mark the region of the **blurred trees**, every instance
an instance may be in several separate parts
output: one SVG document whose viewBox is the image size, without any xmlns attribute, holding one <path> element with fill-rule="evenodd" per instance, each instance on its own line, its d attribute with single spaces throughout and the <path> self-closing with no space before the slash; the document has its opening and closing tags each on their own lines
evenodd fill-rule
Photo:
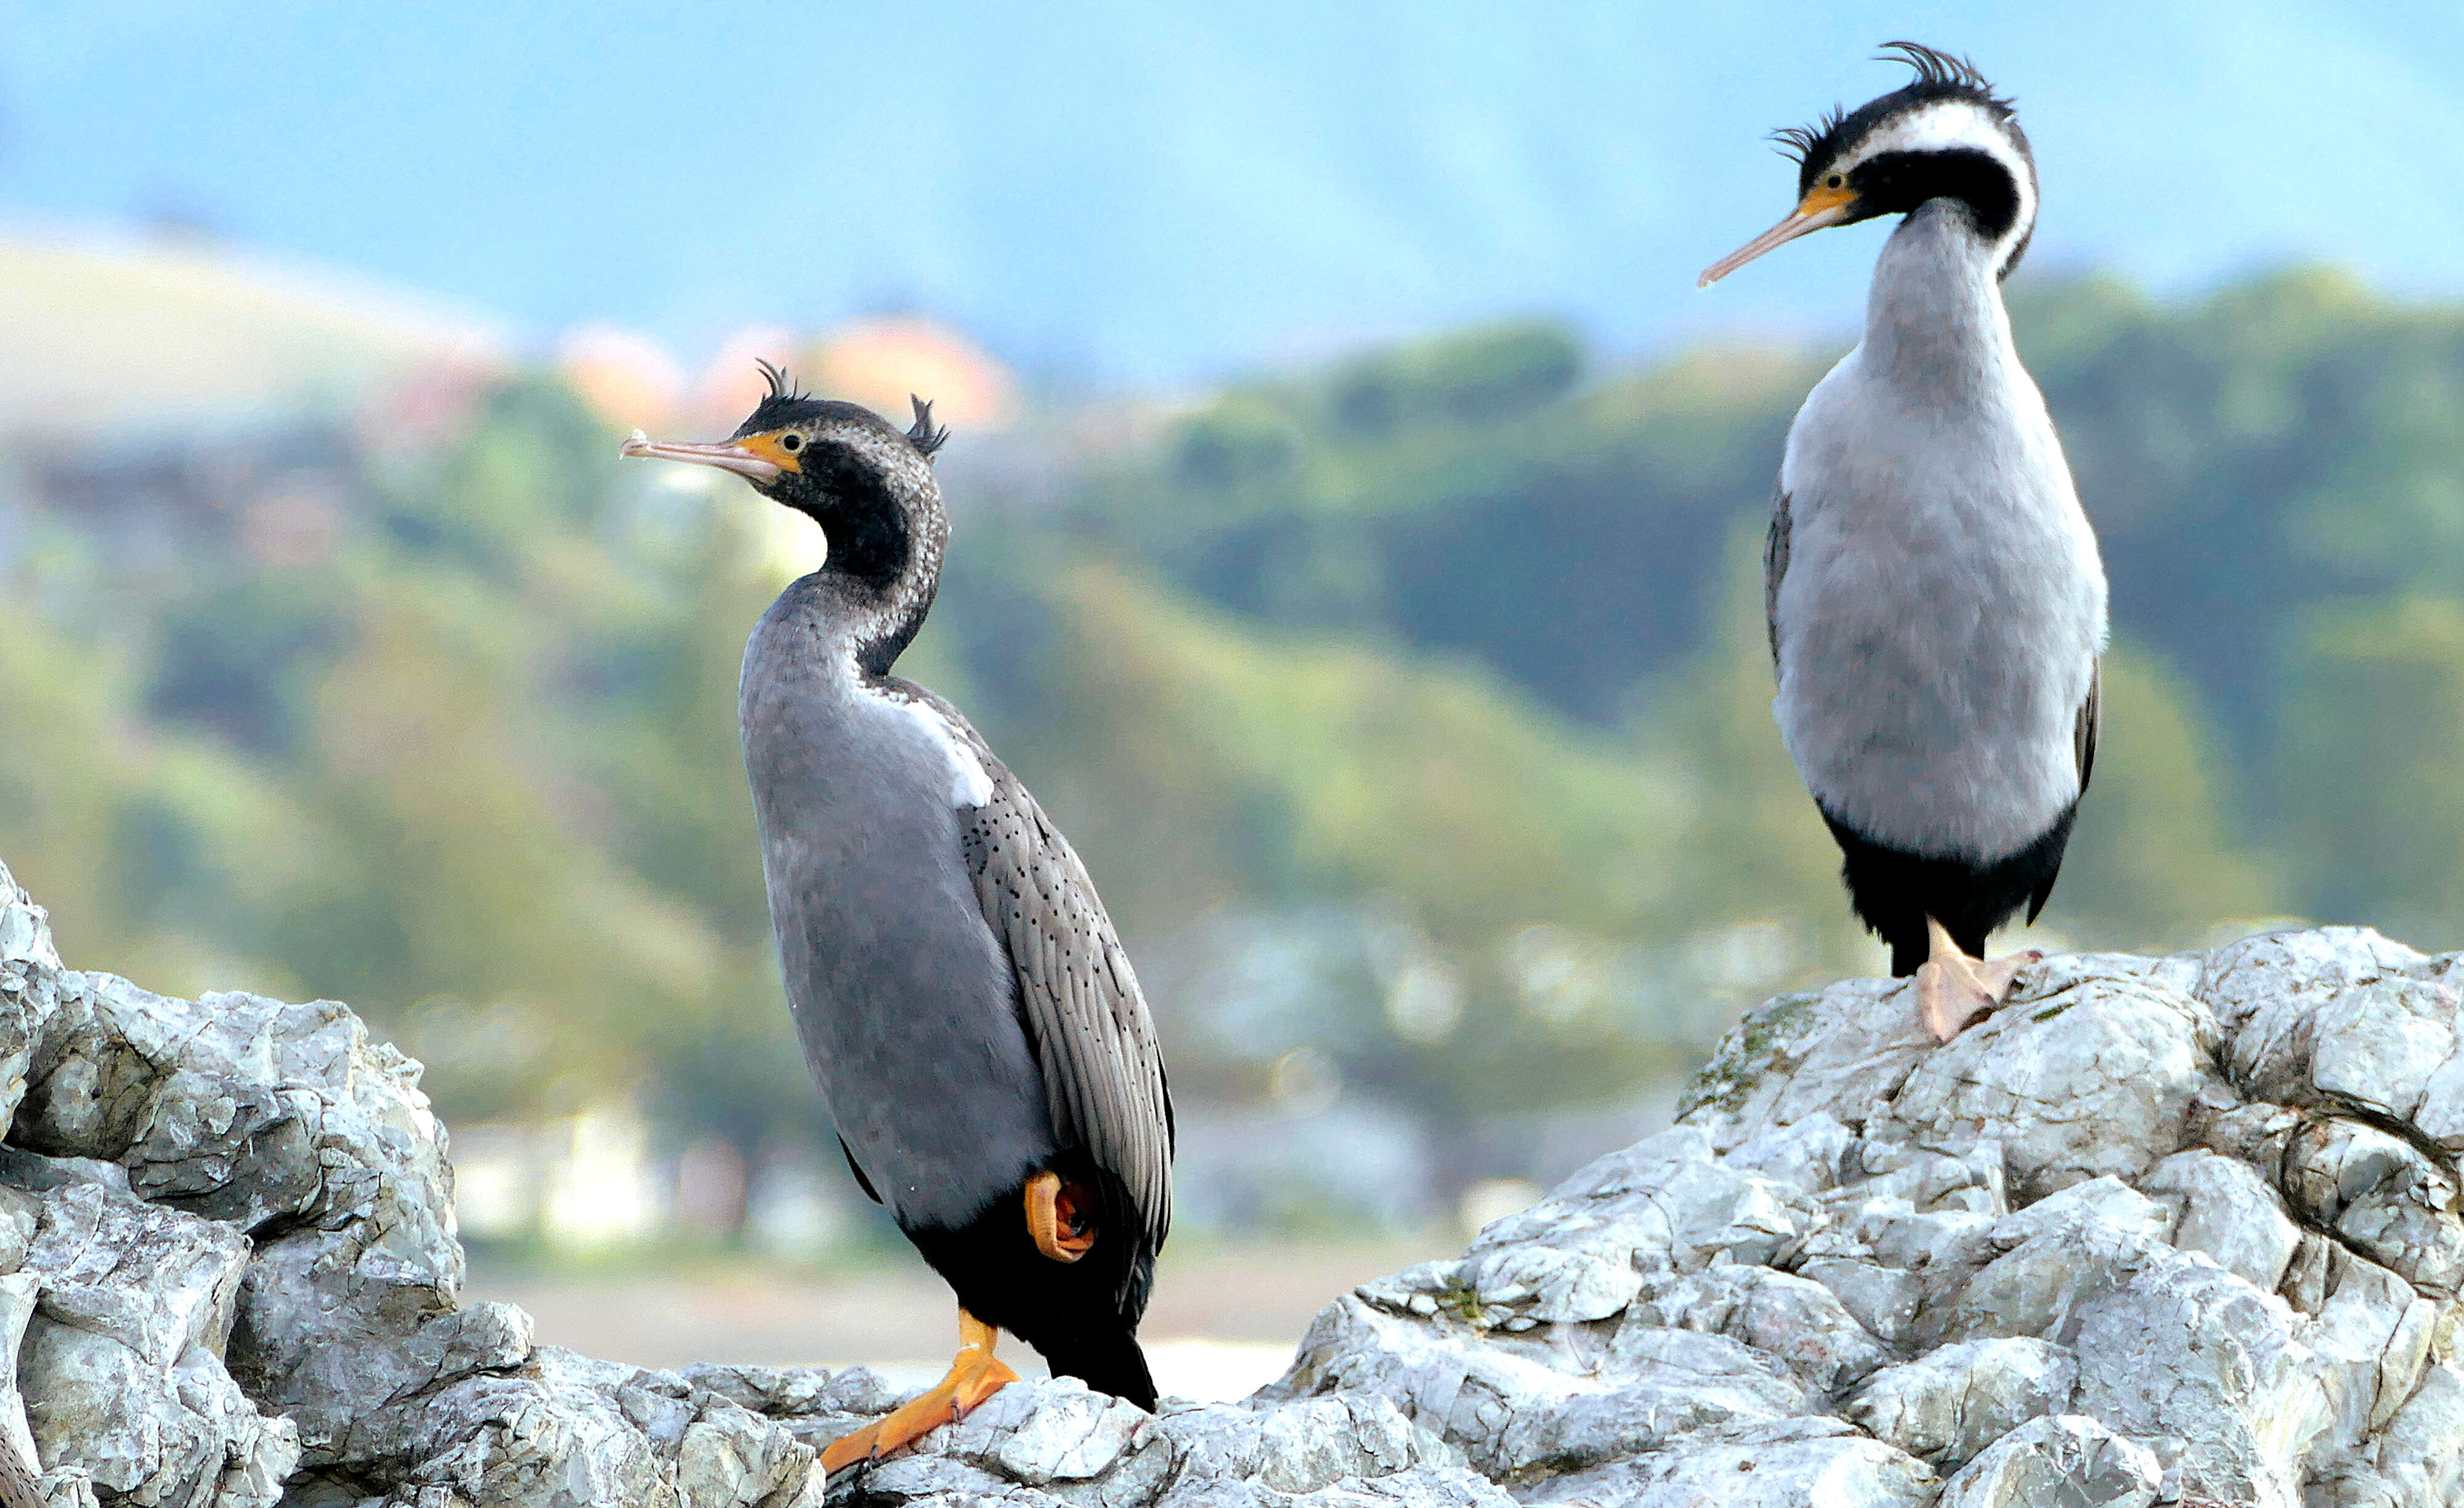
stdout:
<svg viewBox="0 0 2464 1508">
<path fill-rule="evenodd" d="M 184 828 L 161 799 L 145 800 L 127 742 L 129 731 L 113 716 L 117 675 L 108 655 L 19 612 L 0 636 L 0 831 L 7 834 L 9 861 L 19 874 L 47 881 L 41 900 L 57 910 L 85 912 L 97 936 L 125 947 L 129 931 L 144 925 L 192 862 Z M 167 884 L 136 872 L 157 858 L 170 873 Z M 125 904 L 113 905 L 116 890 L 125 893 Z"/>
<path fill-rule="evenodd" d="M 2281 912 L 2290 885 L 2239 837 L 2234 774 L 2204 718 L 2197 691 L 2156 658 L 2125 639 L 2110 649 L 2102 665 L 2101 731 L 2093 777 L 2048 913 L 2079 946 L 2152 951 L 2193 941 L 2213 922 L 2265 918 Z"/>
<path fill-rule="evenodd" d="M 1097 472 L 1084 492 L 1080 514 L 1124 556 L 1156 564 L 1177 584 L 1243 617 L 1292 627 L 1379 635 L 1484 663 L 1559 710 L 1605 726 L 1619 721 L 1638 679 L 1679 661 L 1699 643 L 1720 593 L 1719 562 L 1731 521 L 1768 499 L 1787 422 L 1820 367 L 1795 356 L 1749 351 L 1706 352 L 1590 387 L 1570 386 L 1576 366 L 1537 358 L 1572 345 L 1566 332 L 1545 325 L 1478 331 L 1374 358 L 1317 380 L 1287 380 L 1236 388 L 1181 419 L 1167 443 Z M 1360 383 L 1373 383 L 1393 422 L 1367 426 L 1350 418 Z M 1256 460 L 1249 470 L 1192 462 L 1234 448 L 1231 432 Z"/>
<path fill-rule="evenodd" d="M 1702 1045 L 1742 1004 L 1791 982 L 1880 966 L 1837 889 L 1837 859 L 1773 732 L 1756 551 L 1781 435 L 1822 361 L 1786 351 L 1716 350 L 1600 376 L 1566 331 L 1535 323 L 1481 329 L 1215 395 L 1137 441 L 1082 459 L 1056 501 L 1006 512 L 964 492 L 940 607 L 900 669 L 960 702 L 1084 851 L 1156 996 L 1185 1094 L 1236 1098 L 1368 1093 L 1419 1115 L 1460 1172 L 1480 1119 L 1615 1097 Z M 86 519 L 43 515 L 0 576 L 0 855 L 53 908 L 70 960 L 181 990 L 240 985 L 348 998 L 431 1064 L 429 1085 L 454 1118 L 572 1104 L 637 1084 L 682 1132 L 755 1148 L 825 1134 L 781 1002 L 735 728 L 736 669 L 745 633 L 789 573 L 770 509 L 731 480 L 632 466 L 554 382 L 525 380 L 489 397 L 458 441 L 428 454 L 351 449 L 330 550 L 313 560 L 266 561 L 234 537 L 201 535 L 149 556 Z M 2386 922 L 2435 946 L 2464 928 L 2464 314 L 2383 306 L 2334 275 L 2303 271 L 2171 309 L 2105 280 L 2035 283 L 2013 296 L 2020 339 L 2046 386 L 2113 565 L 2117 625 L 2098 772 L 2049 920 L 2075 946 L 2158 947 L 2196 942 L 2216 922 L 2285 912 Z"/>
<path fill-rule="evenodd" d="M 2453 597 L 2464 587 L 2464 310 L 2384 305 L 2338 272 L 2303 268 L 2228 289 L 2192 306 L 2159 308 L 2112 279 L 2034 285 L 2013 297 L 2014 327 L 2047 395 L 2108 557 L 2116 621 L 2187 676 L 2245 761 L 2260 767 L 2286 690 L 2287 632 L 2308 606 L 2420 588 Z M 2264 784 L 2249 792 L 2267 810 L 2273 794 Z"/>
<path fill-rule="evenodd" d="M 2322 919 L 2377 924 L 2401 935 L 2451 940 L 2464 925 L 2464 601 L 2408 595 L 2394 600 L 2316 608 L 2302 616 L 2295 630 L 2277 785 L 2288 797 L 2284 853 L 2299 891 Z"/>
</svg>

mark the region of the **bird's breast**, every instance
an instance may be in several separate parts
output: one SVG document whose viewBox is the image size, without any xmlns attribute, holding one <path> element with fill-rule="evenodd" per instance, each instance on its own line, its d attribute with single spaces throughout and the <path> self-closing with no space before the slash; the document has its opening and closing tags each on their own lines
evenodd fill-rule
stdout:
<svg viewBox="0 0 2464 1508">
<path fill-rule="evenodd" d="M 2079 794 L 2071 730 L 2104 639 L 2105 586 L 2095 542 L 2042 404 L 2021 371 L 2006 391 L 1969 391 L 1951 404 L 1927 404 L 1861 371 L 1854 356 L 1818 387 L 1793 429 L 1783 477 L 1792 514 L 1791 557 L 1775 601 L 1781 688 L 1774 710 L 1801 774 L 1826 807 L 1871 837 L 1933 852 L 1999 856 L 2036 838 Z"/>
<path fill-rule="evenodd" d="M 1003 945 L 985 918 L 962 854 L 960 798 L 990 797 L 990 776 L 972 756 L 960 767 L 935 729 L 917 720 L 912 701 L 794 673 L 747 678 L 742 705 L 744 750 L 784 983 L 806 1056 L 850 1152 L 905 1224 L 959 1225 L 1053 1154 L 1055 1142 L 1043 1080 L 1017 1011 L 1015 975 Z"/>
</svg>

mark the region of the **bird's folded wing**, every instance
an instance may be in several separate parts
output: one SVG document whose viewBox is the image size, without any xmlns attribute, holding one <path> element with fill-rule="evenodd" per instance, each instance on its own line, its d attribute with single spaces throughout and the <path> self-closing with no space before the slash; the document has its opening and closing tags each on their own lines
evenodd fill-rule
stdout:
<svg viewBox="0 0 2464 1508">
<path fill-rule="evenodd" d="M 1027 791 L 947 704 L 932 699 L 970 742 L 991 777 L 991 799 L 960 814 L 966 861 L 987 919 L 1008 949 L 1056 1130 L 1120 1179 L 1143 1224 L 1150 1251 L 1161 1245 L 1171 1219 L 1172 1111 L 1159 1043 L 1133 970 L 1081 861 Z"/>
<path fill-rule="evenodd" d="M 2075 724 L 2074 742 L 2079 791 L 2084 795 L 2093 770 L 2101 723 L 2101 662 L 2092 668 L 2090 685 L 2086 697 L 2078 712 Z"/>
<path fill-rule="evenodd" d="M 1771 657 L 1775 669 L 1779 661 L 1779 630 L 1777 609 L 1779 592 L 1789 565 L 1791 542 L 1791 496 L 1786 491 L 1775 488 L 1764 557 L 1767 630 Z"/>
</svg>

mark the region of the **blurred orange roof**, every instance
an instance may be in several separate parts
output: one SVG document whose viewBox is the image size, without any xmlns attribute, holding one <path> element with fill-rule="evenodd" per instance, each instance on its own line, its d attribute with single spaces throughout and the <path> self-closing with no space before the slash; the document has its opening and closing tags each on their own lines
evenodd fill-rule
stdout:
<svg viewBox="0 0 2464 1508">
<path fill-rule="evenodd" d="M 658 349 L 639 338 L 604 328 L 579 332 L 566 342 L 565 372 L 610 424 L 654 427 L 664 414 L 673 426 L 729 429 L 757 404 L 767 389 L 756 359 L 781 365 L 810 394 L 862 404 L 904 426 L 912 418 L 911 394 L 934 403 L 935 422 L 977 433 L 1003 429 L 1016 421 L 1020 402 L 1016 380 L 1003 365 L 957 332 L 919 317 L 895 317 L 857 321 L 811 340 L 776 326 L 753 326 L 729 337 L 706 363 L 683 399 L 663 402 Z"/>
<path fill-rule="evenodd" d="M 860 403 L 904 425 L 910 416 L 911 394 L 933 402 L 935 420 L 963 431 L 984 432 L 1005 428 L 1015 422 L 1020 404 L 1016 381 L 1007 368 L 957 332 L 918 316 L 864 319 L 829 333 L 807 349 L 808 385 L 817 392 Z"/>
<path fill-rule="evenodd" d="M 758 359 L 788 369 L 807 389 L 815 386 L 803 372 L 795 370 L 796 336 L 782 327 L 759 326 L 739 331 L 726 339 L 702 369 L 693 397 L 701 423 L 717 426 L 722 432 L 734 428 L 759 402 L 767 390 L 766 382 L 756 364 Z"/>
<path fill-rule="evenodd" d="M 557 361 L 560 372 L 597 418 L 613 428 L 661 428 L 672 426 L 684 387 L 684 373 L 678 363 L 656 340 L 607 325 L 588 325 L 570 332 L 558 343 Z"/>
</svg>

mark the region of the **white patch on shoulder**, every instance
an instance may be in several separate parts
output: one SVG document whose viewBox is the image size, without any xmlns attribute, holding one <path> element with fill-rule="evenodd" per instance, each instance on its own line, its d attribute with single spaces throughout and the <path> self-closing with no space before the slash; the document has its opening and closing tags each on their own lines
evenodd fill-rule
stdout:
<svg viewBox="0 0 2464 1508">
<path fill-rule="evenodd" d="M 936 710 L 923 701 L 892 697 L 941 750 L 949 765 L 951 778 L 950 798 L 956 808 L 980 808 L 992 798 L 993 785 L 990 776 L 966 740 Z"/>
</svg>

